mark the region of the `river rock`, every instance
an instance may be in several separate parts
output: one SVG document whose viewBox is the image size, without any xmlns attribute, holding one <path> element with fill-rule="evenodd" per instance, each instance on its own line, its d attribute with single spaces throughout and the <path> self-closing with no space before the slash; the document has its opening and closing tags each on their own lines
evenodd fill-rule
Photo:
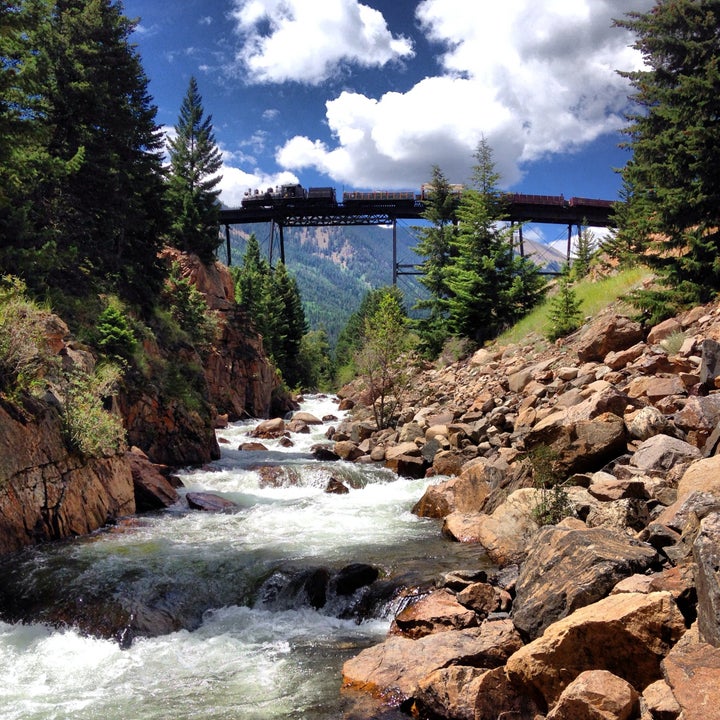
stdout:
<svg viewBox="0 0 720 720">
<path fill-rule="evenodd" d="M 188 504 L 191 509 L 199 510 L 209 512 L 222 512 L 237 509 L 237 505 L 232 501 L 227 499 L 210 493 L 200 492 L 188 492 L 185 496 Z"/>
<path fill-rule="evenodd" d="M 662 662 L 664 677 L 681 709 L 680 717 L 684 720 L 720 720 L 720 649 L 699 641 L 697 628 L 691 628 L 670 651 Z"/>
<path fill-rule="evenodd" d="M 281 437 L 286 431 L 286 424 L 282 418 L 273 418 L 259 423 L 254 430 L 249 433 L 251 437 L 263 439 L 273 439 Z"/>
<path fill-rule="evenodd" d="M 335 590 L 338 595 L 351 595 L 360 588 L 372 584 L 379 576 L 379 569 L 366 563 L 353 563 L 342 568 L 335 577 Z"/>
<path fill-rule="evenodd" d="M 628 682 L 605 670 L 590 670 L 580 674 L 564 689 L 556 705 L 547 716 L 547 720 L 628 720 L 636 716 L 639 708 L 639 694 Z"/>
<path fill-rule="evenodd" d="M 439 632 L 469 628 L 478 626 L 478 617 L 474 611 L 460 604 L 454 594 L 444 589 L 435 591 L 404 608 L 394 619 L 391 629 L 392 633 L 401 634 L 412 639 L 417 639 L 427 635 Z"/>
<path fill-rule="evenodd" d="M 648 570 L 659 560 L 657 552 L 650 546 L 601 528 L 581 530 L 567 529 L 557 526 L 540 529 L 530 545 L 527 559 L 521 568 L 516 587 L 516 595 L 512 617 L 515 625 L 523 635 L 533 639 L 539 637 L 548 626 L 578 609 L 596 602 L 609 594 L 615 584 L 625 577 Z"/>
<path fill-rule="evenodd" d="M 179 496 L 175 488 L 139 448 L 132 448 L 127 456 L 132 474 L 136 508 L 136 512 L 145 512 L 157 510 L 171 506 L 179 500 Z"/>
<path fill-rule="evenodd" d="M 238 450 L 246 452 L 267 452 L 268 448 L 263 444 L 259 442 L 245 442 L 238 445 Z"/>
<path fill-rule="evenodd" d="M 336 478 L 331 477 L 326 486 L 323 492 L 330 494 L 349 494 L 350 491 L 344 483 Z"/>
<path fill-rule="evenodd" d="M 396 454 L 392 457 L 387 457 L 389 450 L 386 448 L 385 466 L 401 477 L 417 478 L 421 478 L 425 476 L 427 465 L 423 457 L 416 455 Z"/>
<path fill-rule="evenodd" d="M 482 544 L 493 563 L 504 566 L 519 562 L 525 558 L 527 542 L 539 527 L 533 516 L 533 510 L 538 502 L 538 491 L 529 487 L 514 491 L 490 516 L 480 512 L 475 514 L 452 513 L 445 518 L 442 530 L 444 535 L 461 542 L 476 542 Z"/>
<path fill-rule="evenodd" d="M 302 422 L 308 425 L 321 425 L 323 421 L 311 413 L 304 411 L 296 411 L 292 416 L 292 420 L 298 422 Z"/>
<path fill-rule="evenodd" d="M 489 482 L 469 474 L 451 478 L 446 481 L 428 486 L 421 498 L 412 509 L 412 513 L 421 517 L 444 518 L 452 512 L 466 513 L 479 511 L 489 492 Z"/>
<path fill-rule="evenodd" d="M 494 668 L 500 666 L 523 644 L 509 620 L 485 621 L 480 627 L 463 630 L 454 630 L 425 636 L 415 640 L 399 635 L 391 635 L 384 642 L 364 650 L 343 664 L 343 686 L 368 692 L 394 706 L 399 706 L 418 695 L 419 684 L 427 677 L 439 669 L 454 666 L 471 666 L 477 668 Z"/>
<path fill-rule="evenodd" d="M 545 709 L 543 700 L 525 688 L 514 684 L 508 676 L 503 667 L 489 670 L 477 679 L 475 686 L 477 693 L 475 701 L 475 711 L 474 720 L 496 720 L 503 718 L 523 720 L 542 717 Z"/>
<path fill-rule="evenodd" d="M 581 673 L 587 670 L 607 670 L 631 683 L 639 692 L 650 683 L 661 678 L 660 662 L 685 631 L 684 620 L 670 594 L 665 592 L 645 594 L 630 593 L 614 595 L 579 609 L 548 627 L 542 636 L 521 648 L 508 659 L 506 669 L 509 677 L 515 685 L 543 698 L 547 707 L 552 707 L 558 700 L 563 690 Z"/>
<path fill-rule="evenodd" d="M 350 440 L 339 441 L 334 444 L 333 451 L 340 459 L 352 462 L 363 456 L 363 452 L 356 443 Z"/>
</svg>

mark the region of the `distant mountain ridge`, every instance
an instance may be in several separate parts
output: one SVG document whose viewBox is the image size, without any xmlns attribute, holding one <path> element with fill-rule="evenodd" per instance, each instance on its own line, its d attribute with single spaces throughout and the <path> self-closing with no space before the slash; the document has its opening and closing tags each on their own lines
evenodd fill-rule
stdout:
<svg viewBox="0 0 720 720">
<path fill-rule="evenodd" d="M 323 227 L 284 228 L 285 261 L 289 271 L 296 279 L 302 298 L 307 321 L 311 329 L 326 328 L 332 347 L 351 314 L 355 312 L 368 290 L 392 284 L 393 276 L 392 228 L 383 226 L 323 226 Z M 251 233 L 255 234 L 266 257 L 270 257 L 270 224 L 240 225 L 231 227 L 231 260 L 233 265 L 241 264 L 245 249 L 245 240 Z M 551 246 L 524 238 L 525 254 L 548 272 L 559 272 L 565 260 L 564 255 Z M 423 260 L 412 251 L 419 239 L 412 233 L 412 226 L 397 225 L 397 262 L 407 267 Z M 405 294 L 408 310 L 425 293 L 416 276 L 400 275 L 398 284 Z M 280 257 L 279 241 L 276 230 L 272 254 L 273 263 Z M 226 260 L 222 247 L 218 252 L 221 259 Z"/>
</svg>

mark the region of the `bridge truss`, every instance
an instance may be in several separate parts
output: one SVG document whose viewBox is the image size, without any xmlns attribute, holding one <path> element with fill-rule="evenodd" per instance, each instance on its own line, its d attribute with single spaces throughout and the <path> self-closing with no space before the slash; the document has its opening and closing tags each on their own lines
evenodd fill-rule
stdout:
<svg viewBox="0 0 720 720">
<path fill-rule="evenodd" d="M 270 258 L 271 264 L 275 232 L 278 231 L 280 261 L 285 262 L 284 228 L 299 227 L 346 226 L 391 226 L 393 251 L 393 284 L 397 284 L 397 276 L 423 274 L 418 265 L 399 264 L 397 260 L 397 220 L 422 220 L 426 204 L 420 199 L 410 200 L 404 199 L 372 199 L 342 203 L 332 201 L 290 202 L 272 205 L 221 209 L 220 224 L 224 226 L 228 261 L 231 263 L 230 226 L 236 224 L 271 223 Z M 573 227 L 577 227 L 579 233 L 582 226 L 603 227 L 613 226 L 611 201 L 574 197 L 567 200 L 562 196 L 507 194 L 507 219 L 512 225 L 518 224 L 518 253 L 525 255 L 522 227 L 525 223 L 567 225 L 567 247 L 566 260 L 570 262 Z"/>
</svg>

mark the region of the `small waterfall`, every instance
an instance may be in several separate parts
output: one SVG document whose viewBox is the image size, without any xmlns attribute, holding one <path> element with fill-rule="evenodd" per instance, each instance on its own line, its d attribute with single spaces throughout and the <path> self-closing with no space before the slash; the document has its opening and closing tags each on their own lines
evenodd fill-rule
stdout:
<svg viewBox="0 0 720 720">
<path fill-rule="evenodd" d="M 31 549 L 0 561 L 0 700 L 4 718 L 16 720 L 84 720 L 224 718 L 239 720 L 290 718 L 321 720 L 363 717 L 346 711 L 347 699 L 340 694 L 340 670 L 344 660 L 383 638 L 391 618 L 407 599 L 402 589 L 432 584 L 442 571 L 487 565 L 477 548 L 450 543 L 441 538 L 438 523 L 409 513 L 429 481 L 401 479 L 383 468 L 315 461 L 309 451 L 335 420 L 291 436 L 292 446 L 264 440 L 268 452 L 239 450 L 255 423 L 236 423 L 220 432 L 222 458 L 208 467 L 183 471 L 184 492 L 212 493 L 236 504 L 232 511 L 213 513 L 190 510 L 184 501 L 164 512 L 139 517 L 88 538 Z M 320 417 L 339 414 L 333 398 L 311 398 L 302 408 Z M 324 492 L 331 477 L 341 481 L 348 491 L 342 495 Z M 277 468 L 270 483 L 262 468 Z"/>
</svg>

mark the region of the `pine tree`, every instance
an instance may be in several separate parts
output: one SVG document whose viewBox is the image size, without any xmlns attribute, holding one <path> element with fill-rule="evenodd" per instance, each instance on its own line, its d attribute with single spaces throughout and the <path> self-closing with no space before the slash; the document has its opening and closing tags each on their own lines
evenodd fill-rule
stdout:
<svg viewBox="0 0 720 720">
<path fill-rule="evenodd" d="M 623 74 L 631 81 L 639 110 L 630 116 L 628 147 L 633 151 L 633 159 L 622 171 L 630 206 L 620 218 L 619 238 L 639 232 L 648 247 L 645 258 L 659 274 L 662 285 L 660 290 L 639 293 L 639 301 L 654 321 L 691 304 L 707 302 L 720 290 L 720 128 L 717 121 L 720 114 L 720 11 L 716 0 L 661 0 L 647 13 L 633 12 L 615 23 L 636 34 L 635 48 L 644 55 L 645 69 Z"/>
<path fill-rule="evenodd" d="M 130 301 L 149 306 L 161 288 L 164 272 L 157 257 L 165 221 L 162 161 L 162 137 L 155 120 L 156 110 L 147 91 L 148 83 L 138 55 L 128 39 L 136 25 L 122 14 L 122 6 L 110 0 L 56 0 L 46 21 L 40 24 L 34 39 L 47 56 L 48 76 L 44 89 L 49 109 L 43 118 L 49 135 L 48 150 L 54 160 L 67 163 L 81 155 L 82 161 L 78 170 L 59 177 L 45 178 L 33 200 L 37 234 L 47 233 L 58 249 L 52 282 L 68 291 L 83 294 L 90 290 L 118 289 Z"/>
<path fill-rule="evenodd" d="M 569 334 L 580 326 L 581 317 L 580 304 L 572 284 L 570 268 L 565 264 L 558 282 L 558 293 L 551 299 L 548 313 L 549 325 L 547 335 L 549 339 L 554 340 Z"/>
<path fill-rule="evenodd" d="M 235 300 L 244 307 L 259 333 L 269 339 L 270 325 L 268 315 L 269 289 L 271 270 L 268 262 L 262 257 L 259 244 L 255 235 L 251 234 L 247 240 L 245 251 L 241 265 L 231 268 L 235 285 Z"/>
<path fill-rule="evenodd" d="M 597 247 L 597 242 L 594 233 L 588 227 L 584 227 L 579 231 L 576 249 L 575 258 L 572 264 L 572 276 L 574 280 L 579 280 L 587 276 L 590 271 L 590 265 L 595 251 Z"/>
<path fill-rule="evenodd" d="M 503 197 L 498 188 L 499 176 L 496 172 L 490 146 L 483 137 L 478 146 L 473 179 L 474 188 L 464 189 L 457 212 L 458 232 L 451 240 L 452 256 L 444 275 L 450 295 L 447 301 L 450 331 L 480 344 L 496 335 L 506 326 L 518 319 L 534 305 L 542 294 L 543 284 L 536 267 L 527 259 L 515 256 L 511 229 L 500 226 L 505 217 Z"/>
<path fill-rule="evenodd" d="M 175 130 L 176 136 L 169 141 L 171 169 L 169 183 L 168 199 L 172 216 L 171 236 L 174 244 L 180 249 L 195 253 L 205 262 L 211 262 L 215 256 L 215 251 L 219 243 L 219 190 L 217 186 L 221 179 L 218 173 L 222 165 L 222 155 L 215 142 L 211 115 L 205 116 L 204 110 L 196 79 L 191 77 L 186 95 L 183 101 Z"/>
</svg>

